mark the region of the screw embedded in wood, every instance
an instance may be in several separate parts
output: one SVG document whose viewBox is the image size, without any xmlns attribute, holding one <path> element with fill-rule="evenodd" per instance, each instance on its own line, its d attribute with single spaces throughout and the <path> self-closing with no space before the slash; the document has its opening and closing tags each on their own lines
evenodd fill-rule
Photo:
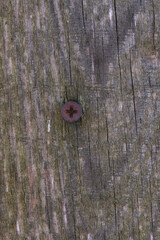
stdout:
<svg viewBox="0 0 160 240">
<path fill-rule="evenodd" d="M 80 105 L 76 102 L 72 101 L 69 101 L 63 105 L 61 110 L 61 114 L 64 120 L 68 121 L 69 122 L 74 122 L 78 120 L 79 120 L 82 115 L 82 109 Z"/>
</svg>

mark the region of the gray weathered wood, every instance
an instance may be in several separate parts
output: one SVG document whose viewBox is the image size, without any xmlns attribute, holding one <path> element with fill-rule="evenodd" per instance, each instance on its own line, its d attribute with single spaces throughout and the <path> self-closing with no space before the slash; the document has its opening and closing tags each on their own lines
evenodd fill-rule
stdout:
<svg viewBox="0 0 160 240">
<path fill-rule="evenodd" d="M 0 0 L 0 67 L 0 222 L 0 239 L 5 240 L 19 239 L 36 240 L 145 240 L 160 240 L 160 235 L 160 115 L 160 58 L 159 54 L 160 38 L 160 0 L 154 0 L 18 0 L 6 1 Z M 74 124 L 69 124 L 63 121 L 60 112 L 61 106 L 68 100 L 76 100 L 83 106 L 83 115 L 82 120 Z"/>
</svg>

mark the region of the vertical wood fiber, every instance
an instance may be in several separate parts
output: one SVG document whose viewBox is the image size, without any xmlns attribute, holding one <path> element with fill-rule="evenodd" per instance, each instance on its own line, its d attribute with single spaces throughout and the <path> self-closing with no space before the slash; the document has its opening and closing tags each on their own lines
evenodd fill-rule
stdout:
<svg viewBox="0 0 160 240">
<path fill-rule="evenodd" d="M 0 239 L 5 240 L 87 240 L 160 240 L 160 104 L 160 13 L 160 1 L 156 0 L 78 0 L 17 0 L 7 1 L 0 0 L 0 156 Z M 61 105 L 68 100 L 77 100 L 83 108 L 83 117 L 79 122 L 72 124 L 64 122 L 60 114 Z"/>
</svg>

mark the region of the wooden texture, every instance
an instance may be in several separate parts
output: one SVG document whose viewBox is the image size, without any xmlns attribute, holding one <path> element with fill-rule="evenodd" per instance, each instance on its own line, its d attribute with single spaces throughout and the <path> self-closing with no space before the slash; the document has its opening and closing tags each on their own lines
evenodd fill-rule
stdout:
<svg viewBox="0 0 160 240">
<path fill-rule="evenodd" d="M 0 136 L 0 239 L 5 240 L 144 240 L 160 240 L 160 78 L 160 0 L 11 0 L 0 0 Z M 79 122 L 72 124 L 64 122 L 60 114 L 61 105 L 68 100 L 77 100 L 83 108 L 83 117 Z"/>
</svg>

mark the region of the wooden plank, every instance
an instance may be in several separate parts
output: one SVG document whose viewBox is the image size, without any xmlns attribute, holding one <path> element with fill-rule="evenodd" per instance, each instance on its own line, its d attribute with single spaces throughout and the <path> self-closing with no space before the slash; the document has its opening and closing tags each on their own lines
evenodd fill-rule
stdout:
<svg viewBox="0 0 160 240">
<path fill-rule="evenodd" d="M 133 0 L 128 1 L 106 0 L 82 0 L 78 1 L 62 0 L 20 0 L 4 1 L 0 0 L 0 7 L 1 11 L 0 18 L 0 134 L 0 194 L 0 239 L 9 239 L 90 240 L 160 240 L 160 234 L 160 165 L 159 161 L 160 155 L 160 127 L 159 123 L 160 107 L 160 84 L 159 80 L 160 66 L 159 54 L 160 24 L 160 2 L 156 0 L 149 1 Z M 60 114 L 61 106 L 68 100 L 74 100 L 79 102 L 83 109 L 83 116 L 79 122 L 71 124 L 64 122 Z"/>
</svg>

